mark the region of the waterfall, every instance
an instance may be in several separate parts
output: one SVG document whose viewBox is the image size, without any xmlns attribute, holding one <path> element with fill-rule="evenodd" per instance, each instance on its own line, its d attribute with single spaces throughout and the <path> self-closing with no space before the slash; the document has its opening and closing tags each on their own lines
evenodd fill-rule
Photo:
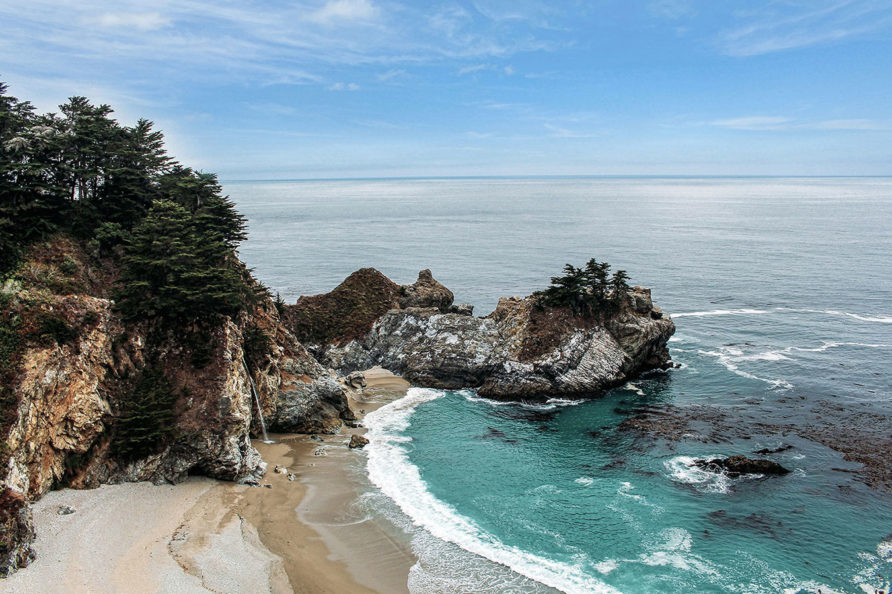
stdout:
<svg viewBox="0 0 892 594">
<path fill-rule="evenodd" d="M 244 369 L 249 379 L 253 395 L 257 406 L 258 414 L 262 430 L 263 438 L 263 443 L 273 443 L 273 441 L 269 439 L 257 391 L 255 383 L 249 369 L 243 353 L 242 360 Z"/>
</svg>

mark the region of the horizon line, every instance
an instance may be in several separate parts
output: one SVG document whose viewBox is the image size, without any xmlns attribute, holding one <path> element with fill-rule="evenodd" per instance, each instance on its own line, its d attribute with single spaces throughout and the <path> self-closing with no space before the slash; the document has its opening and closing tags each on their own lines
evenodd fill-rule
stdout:
<svg viewBox="0 0 892 594">
<path fill-rule="evenodd" d="M 875 179 L 892 178 L 892 174 L 869 174 L 865 175 L 845 174 L 828 174 L 824 175 L 792 174 L 785 175 L 775 174 L 614 174 L 579 174 L 497 175 L 428 175 L 406 176 L 360 176 L 338 177 L 295 177 L 273 178 L 219 178 L 220 183 L 296 182 L 345 181 L 447 180 L 502 179 L 828 179 L 843 179 L 847 178 L 860 179 Z"/>
</svg>

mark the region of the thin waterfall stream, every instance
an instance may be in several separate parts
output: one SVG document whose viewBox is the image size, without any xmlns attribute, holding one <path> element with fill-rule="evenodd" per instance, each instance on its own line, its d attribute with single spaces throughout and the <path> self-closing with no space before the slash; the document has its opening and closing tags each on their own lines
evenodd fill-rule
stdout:
<svg viewBox="0 0 892 594">
<path fill-rule="evenodd" d="M 254 397 L 262 430 L 263 438 L 263 443 L 275 443 L 269 439 L 256 387 L 256 385 L 248 367 L 244 354 L 242 360 L 243 366 L 250 382 L 252 393 Z"/>
</svg>

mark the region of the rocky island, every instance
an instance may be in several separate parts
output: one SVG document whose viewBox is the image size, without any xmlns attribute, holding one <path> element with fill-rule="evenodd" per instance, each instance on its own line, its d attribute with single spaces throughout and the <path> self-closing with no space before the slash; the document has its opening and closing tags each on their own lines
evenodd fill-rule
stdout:
<svg viewBox="0 0 892 594">
<path fill-rule="evenodd" d="M 363 269 L 351 275 L 331 293 L 303 298 L 285 310 L 286 325 L 322 362 L 342 374 L 379 365 L 401 375 L 417 385 L 447 389 L 475 387 L 482 396 L 505 399 L 537 398 L 560 395 L 592 395 L 620 384 L 650 369 L 664 369 L 671 364 L 666 344 L 674 331 L 674 323 L 653 305 L 649 289 L 634 286 L 621 305 L 605 317 L 574 315 L 570 308 L 538 308 L 535 296 L 501 298 L 494 312 L 484 317 L 473 317 L 470 305 L 454 305 L 452 292 L 434 279 L 429 269 L 422 271 L 413 285 L 399 286 L 374 269 Z"/>
</svg>

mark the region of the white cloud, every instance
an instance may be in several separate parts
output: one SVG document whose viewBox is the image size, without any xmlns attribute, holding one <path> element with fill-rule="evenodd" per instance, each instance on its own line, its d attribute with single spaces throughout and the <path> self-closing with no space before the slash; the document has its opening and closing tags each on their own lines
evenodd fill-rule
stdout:
<svg viewBox="0 0 892 594">
<path fill-rule="evenodd" d="M 655 16 L 675 20 L 695 14 L 695 9 L 691 0 L 653 0 L 648 7 L 649 11 Z"/>
<path fill-rule="evenodd" d="M 371 21 L 378 17 L 380 11 L 368 0 L 331 0 L 319 9 L 308 14 L 305 19 L 311 22 L 327 25 L 346 22 Z"/>
<path fill-rule="evenodd" d="M 798 130 L 829 131 L 878 131 L 892 129 L 892 122 L 888 122 L 862 118 L 809 121 L 796 121 L 786 117 L 758 116 L 742 117 L 716 120 L 706 123 L 707 125 L 745 131 L 787 131 Z"/>
<path fill-rule="evenodd" d="M 506 65 L 503 70 L 506 75 L 511 76 L 516 73 L 516 71 L 514 67 L 510 65 Z"/>
<path fill-rule="evenodd" d="M 143 31 L 149 31 L 159 29 L 167 26 L 171 24 L 171 20 L 157 12 L 148 12 L 144 13 L 104 13 L 98 16 L 94 22 L 104 27 L 127 29 L 134 28 Z"/>
<path fill-rule="evenodd" d="M 577 139 L 594 138 L 595 136 L 591 134 L 565 128 L 549 124 L 544 124 L 545 128 L 550 131 L 549 136 L 553 138 L 573 138 Z"/>
<path fill-rule="evenodd" d="M 475 73 L 480 72 L 484 70 L 491 70 L 494 66 L 487 64 L 477 64 L 475 65 L 466 66 L 458 70 L 458 75 L 462 76 Z"/>
<path fill-rule="evenodd" d="M 785 129 L 790 125 L 791 119 L 783 117 L 750 116 L 744 117 L 716 120 L 709 123 L 709 125 L 739 130 L 751 130 L 756 131 Z"/>
<path fill-rule="evenodd" d="M 725 53 L 735 56 L 752 56 L 835 42 L 882 30 L 892 26 L 892 16 L 887 3 L 874 0 L 814 0 L 803 3 L 787 3 L 769 2 L 760 9 L 737 14 L 744 21 L 740 26 L 724 31 L 719 37 L 719 44 Z"/>
<path fill-rule="evenodd" d="M 383 82 L 389 81 L 407 76 L 406 70 L 402 69 L 392 69 L 388 71 L 380 74 L 376 77 L 378 81 Z"/>
<path fill-rule="evenodd" d="M 806 127 L 816 130 L 846 130 L 855 131 L 859 130 L 870 131 L 888 130 L 892 127 L 892 123 L 868 119 L 838 119 L 834 120 L 827 120 L 813 123 Z"/>
<path fill-rule="evenodd" d="M 333 91 L 357 91 L 361 88 L 357 83 L 351 83 L 337 82 L 327 87 L 328 90 Z"/>
</svg>

